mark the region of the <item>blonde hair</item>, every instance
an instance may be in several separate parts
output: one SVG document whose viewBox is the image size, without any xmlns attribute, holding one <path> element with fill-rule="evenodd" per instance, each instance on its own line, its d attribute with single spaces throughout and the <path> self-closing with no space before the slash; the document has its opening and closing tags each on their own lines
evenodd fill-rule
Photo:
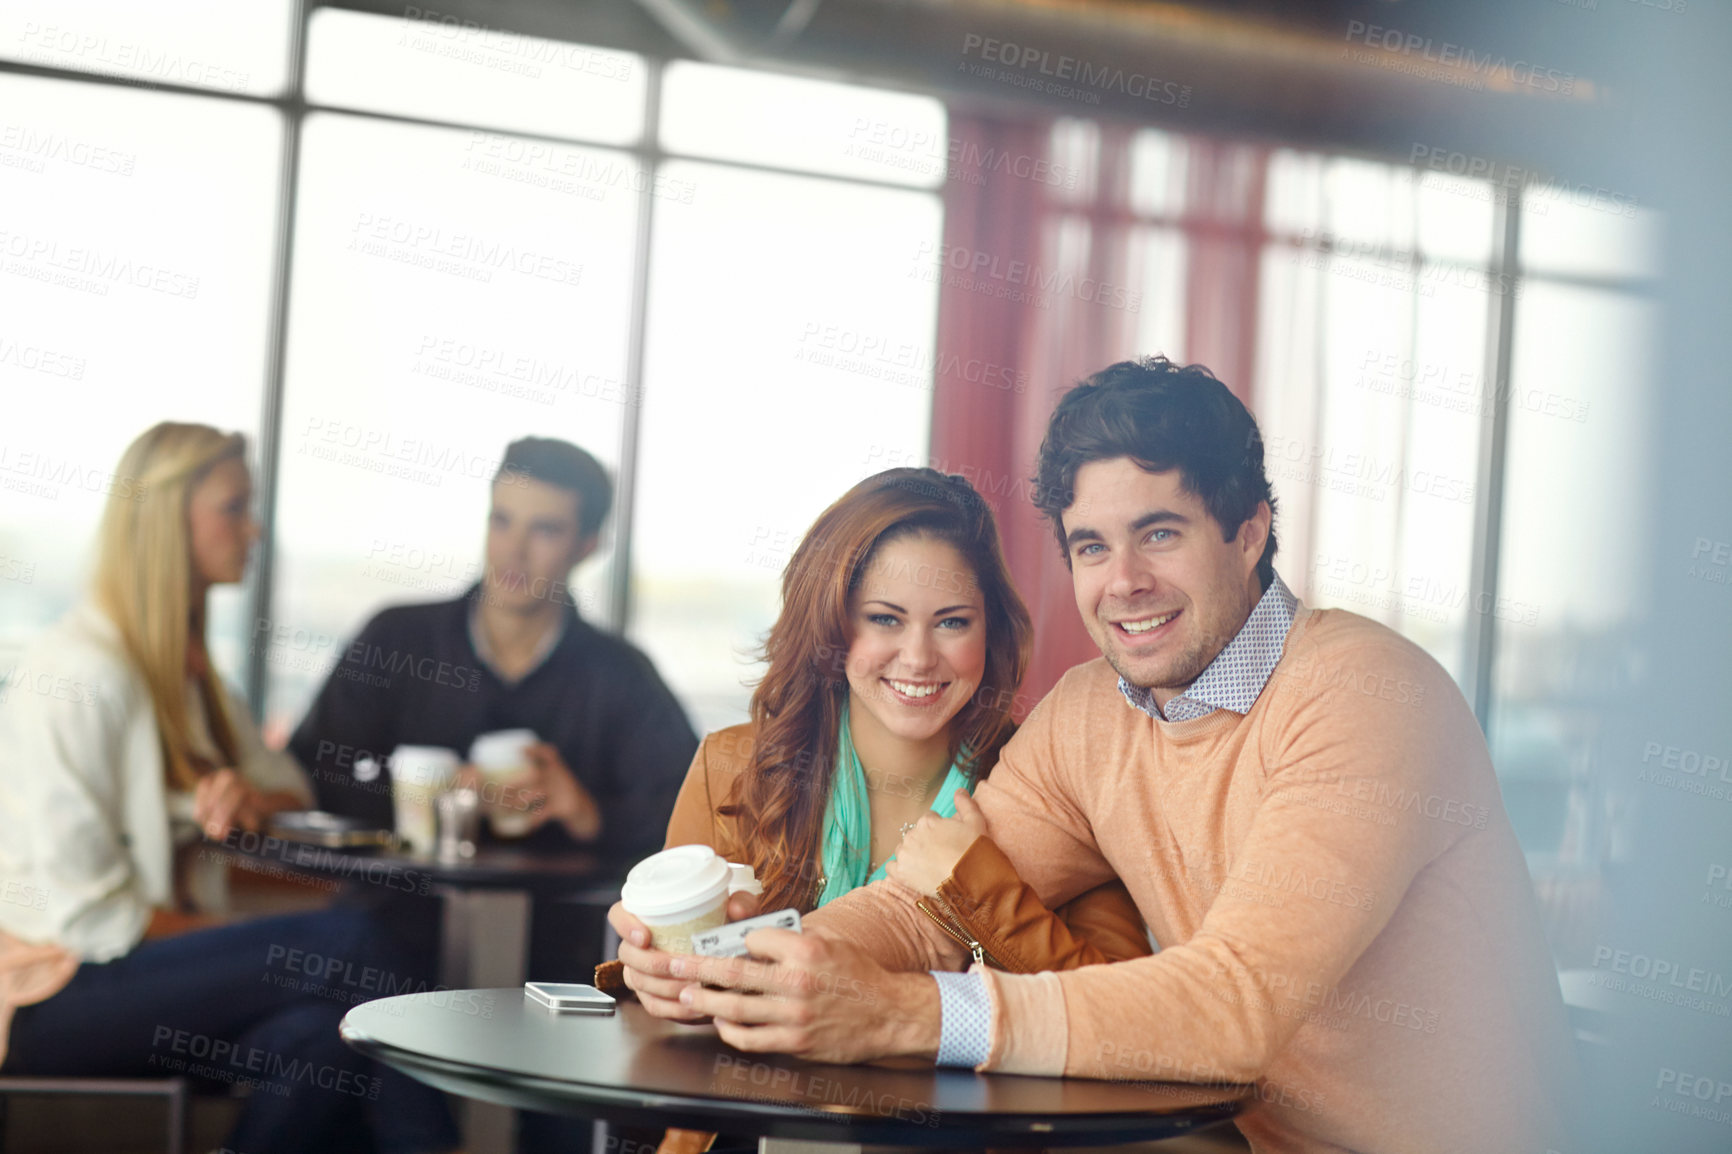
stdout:
<svg viewBox="0 0 1732 1154">
<path fill-rule="evenodd" d="M 189 639 L 204 640 L 204 604 L 193 604 L 193 578 L 188 509 L 191 490 L 221 462 L 245 456 L 245 436 L 198 424 L 162 422 L 143 433 L 124 452 L 101 520 L 92 590 L 96 603 L 116 625 L 128 653 L 144 677 L 154 705 L 167 784 L 174 789 L 191 789 L 204 773 L 194 752 L 187 700 Z M 219 681 L 207 665 L 193 680 L 203 704 L 211 737 L 226 764 L 234 764 L 240 751 L 225 708 Z"/>
</svg>

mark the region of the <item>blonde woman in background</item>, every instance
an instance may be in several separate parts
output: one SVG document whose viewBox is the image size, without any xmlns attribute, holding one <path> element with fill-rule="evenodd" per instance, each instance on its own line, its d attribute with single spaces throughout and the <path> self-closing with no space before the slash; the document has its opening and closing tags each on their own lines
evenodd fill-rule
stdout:
<svg viewBox="0 0 1732 1154">
<path fill-rule="evenodd" d="M 220 840 L 312 799 L 308 783 L 291 757 L 266 750 L 243 704 L 228 693 L 213 670 L 205 644 L 206 594 L 213 585 L 241 581 L 256 535 L 244 438 L 201 425 L 162 423 L 144 433 L 125 451 L 102 519 L 91 596 L 26 650 L 0 700 L 0 890 L 16 897 L 0 903 L 0 1070 L 27 1075 L 163 1076 L 204 1066 L 216 1082 L 253 1086 L 228 1147 L 249 1152 L 316 1150 L 372 1132 L 379 1149 L 395 1154 L 452 1149 L 458 1138 L 438 1092 L 363 1060 L 340 1041 L 336 1027 L 349 1001 L 305 993 L 286 959 L 312 956 L 393 973 L 364 914 L 336 909 L 227 925 L 200 906 L 210 902 L 198 882 L 201 837 Z"/>
</svg>

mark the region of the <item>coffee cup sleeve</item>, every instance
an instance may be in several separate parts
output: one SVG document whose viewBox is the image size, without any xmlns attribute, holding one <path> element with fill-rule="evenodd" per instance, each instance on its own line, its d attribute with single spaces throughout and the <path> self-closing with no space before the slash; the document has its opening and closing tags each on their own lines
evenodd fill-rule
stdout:
<svg viewBox="0 0 1732 1154">
<path fill-rule="evenodd" d="M 635 992 L 625 983 L 623 975 L 625 963 L 617 958 L 595 966 L 593 984 L 599 990 L 615 997 L 631 997 Z"/>
</svg>

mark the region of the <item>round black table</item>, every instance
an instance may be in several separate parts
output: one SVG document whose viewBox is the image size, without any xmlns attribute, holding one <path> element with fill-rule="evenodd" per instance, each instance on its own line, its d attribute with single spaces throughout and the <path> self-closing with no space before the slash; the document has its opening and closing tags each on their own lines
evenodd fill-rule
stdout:
<svg viewBox="0 0 1732 1154">
<path fill-rule="evenodd" d="M 777 1140 L 908 1146 L 1091 1146 L 1165 1138 L 1234 1116 L 1254 1092 L 1253 1086 L 1203 1086 L 1166 1082 L 1134 1083 L 986 1074 L 906 1064 L 901 1068 L 815 1064 L 779 1055 L 747 1055 L 724 1044 L 712 1027 L 678 1025 L 653 1018 L 635 1002 L 623 1001 L 614 1015 L 554 1014 L 516 988 L 405 995 L 355 1006 L 342 1021 L 342 1038 L 361 1052 L 452 1094 L 514 1107 L 652 1127 L 674 1126 Z"/>
</svg>

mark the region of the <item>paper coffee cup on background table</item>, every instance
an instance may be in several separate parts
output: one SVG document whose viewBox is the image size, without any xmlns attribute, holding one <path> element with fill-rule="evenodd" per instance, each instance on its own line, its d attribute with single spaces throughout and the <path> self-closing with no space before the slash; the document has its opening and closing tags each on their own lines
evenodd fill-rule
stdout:
<svg viewBox="0 0 1732 1154">
<path fill-rule="evenodd" d="M 482 778 L 481 796 L 483 808 L 495 834 L 503 838 L 515 838 L 525 836 L 532 829 L 533 815 L 526 810 L 514 807 L 505 801 L 511 794 L 508 787 L 532 768 L 527 752 L 539 739 L 533 730 L 522 728 L 490 732 L 476 737 L 468 757 Z"/>
<path fill-rule="evenodd" d="M 430 855 L 434 852 L 436 832 L 433 799 L 435 795 L 449 788 L 458 771 L 460 760 L 457 752 L 442 747 L 401 745 L 391 754 L 389 766 L 396 833 L 413 853 Z"/>
</svg>

